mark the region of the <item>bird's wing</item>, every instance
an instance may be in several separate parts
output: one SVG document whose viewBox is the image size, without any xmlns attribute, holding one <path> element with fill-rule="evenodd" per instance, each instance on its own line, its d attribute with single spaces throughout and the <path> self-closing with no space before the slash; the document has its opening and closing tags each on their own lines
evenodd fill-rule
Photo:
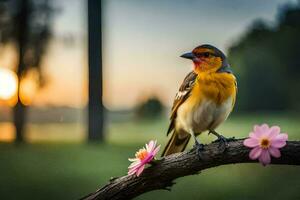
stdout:
<svg viewBox="0 0 300 200">
<path fill-rule="evenodd" d="M 180 105 L 188 98 L 193 87 L 197 76 L 197 74 L 193 71 L 189 73 L 185 78 L 179 89 L 179 90 L 176 94 L 173 104 L 171 112 L 170 121 L 171 121 L 167 132 L 167 135 L 174 129 L 175 125 L 175 120 L 177 115 L 177 111 Z"/>
<path fill-rule="evenodd" d="M 234 75 L 235 92 L 235 93 L 233 97 L 232 108 L 232 110 L 235 104 L 236 98 L 236 96 L 238 92 L 237 80 L 236 79 Z"/>
</svg>

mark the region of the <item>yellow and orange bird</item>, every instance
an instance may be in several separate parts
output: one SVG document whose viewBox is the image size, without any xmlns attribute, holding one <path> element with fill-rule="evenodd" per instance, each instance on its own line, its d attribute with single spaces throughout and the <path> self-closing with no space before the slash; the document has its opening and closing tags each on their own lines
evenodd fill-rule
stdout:
<svg viewBox="0 0 300 200">
<path fill-rule="evenodd" d="M 204 146 L 195 137 L 205 131 L 208 131 L 218 137 L 218 141 L 226 147 L 228 139 L 214 131 L 221 123 L 225 121 L 233 109 L 235 102 L 237 90 L 237 83 L 226 57 L 222 51 L 211 45 L 205 44 L 195 48 L 192 52 L 183 54 L 181 57 L 193 60 L 194 67 L 193 71 L 186 76 L 176 95 L 173 105 L 170 118 L 170 123 L 167 135 L 173 131 L 172 135 L 164 150 L 162 156 L 169 155 L 178 152 L 182 152 L 186 147 L 191 136 L 194 138 L 199 155 Z"/>
</svg>

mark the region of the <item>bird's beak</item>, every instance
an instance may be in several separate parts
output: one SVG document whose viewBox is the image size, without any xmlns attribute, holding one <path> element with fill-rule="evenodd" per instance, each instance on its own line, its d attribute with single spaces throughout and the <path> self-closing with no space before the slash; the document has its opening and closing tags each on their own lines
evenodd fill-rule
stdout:
<svg viewBox="0 0 300 200">
<path fill-rule="evenodd" d="M 180 57 L 193 60 L 193 59 L 197 57 L 191 52 L 188 53 L 186 53 L 180 56 Z"/>
</svg>

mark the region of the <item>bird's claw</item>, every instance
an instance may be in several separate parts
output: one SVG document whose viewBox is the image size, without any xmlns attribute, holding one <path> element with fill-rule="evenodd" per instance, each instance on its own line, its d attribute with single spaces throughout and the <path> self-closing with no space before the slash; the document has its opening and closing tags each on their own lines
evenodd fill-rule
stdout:
<svg viewBox="0 0 300 200">
<path fill-rule="evenodd" d="M 235 137 L 227 138 L 221 135 L 216 139 L 218 140 L 213 141 L 213 143 L 217 143 L 217 142 L 219 143 L 218 147 L 223 149 L 224 152 L 229 145 L 228 144 L 228 142 L 236 140 L 235 139 Z"/>
<path fill-rule="evenodd" d="M 194 147 L 196 150 L 196 152 L 200 160 L 204 159 L 203 158 L 203 156 L 202 152 L 204 149 L 204 145 L 198 142 L 197 141 L 194 145 Z"/>
</svg>

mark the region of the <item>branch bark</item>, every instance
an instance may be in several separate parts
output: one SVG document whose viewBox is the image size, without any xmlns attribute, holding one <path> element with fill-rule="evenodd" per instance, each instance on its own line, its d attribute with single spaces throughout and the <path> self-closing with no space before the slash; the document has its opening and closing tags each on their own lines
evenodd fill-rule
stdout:
<svg viewBox="0 0 300 200">
<path fill-rule="evenodd" d="M 203 157 L 200 161 L 195 149 L 185 152 L 174 154 L 163 158 L 153 164 L 142 173 L 140 177 L 133 175 L 129 176 L 129 175 L 113 179 L 106 185 L 94 192 L 82 198 L 85 200 L 102 200 L 107 199 L 111 200 L 120 199 L 131 199 L 143 193 L 154 190 L 163 189 L 170 190 L 173 184 L 175 179 L 188 175 L 197 174 L 202 170 L 222 165 L 238 163 L 252 163 L 257 161 L 250 160 L 248 156 L 250 149 L 243 145 L 243 139 L 233 141 L 229 142 L 228 147 L 224 152 L 218 147 L 219 143 L 212 143 L 208 145 L 205 145 L 203 152 Z M 272 158 L 272 164 L 296 165 L 300 165 L 300 141 L 288 141 L 286 146 L 281 149 L 282 156 L 279 158 Z"/>
</svg>

